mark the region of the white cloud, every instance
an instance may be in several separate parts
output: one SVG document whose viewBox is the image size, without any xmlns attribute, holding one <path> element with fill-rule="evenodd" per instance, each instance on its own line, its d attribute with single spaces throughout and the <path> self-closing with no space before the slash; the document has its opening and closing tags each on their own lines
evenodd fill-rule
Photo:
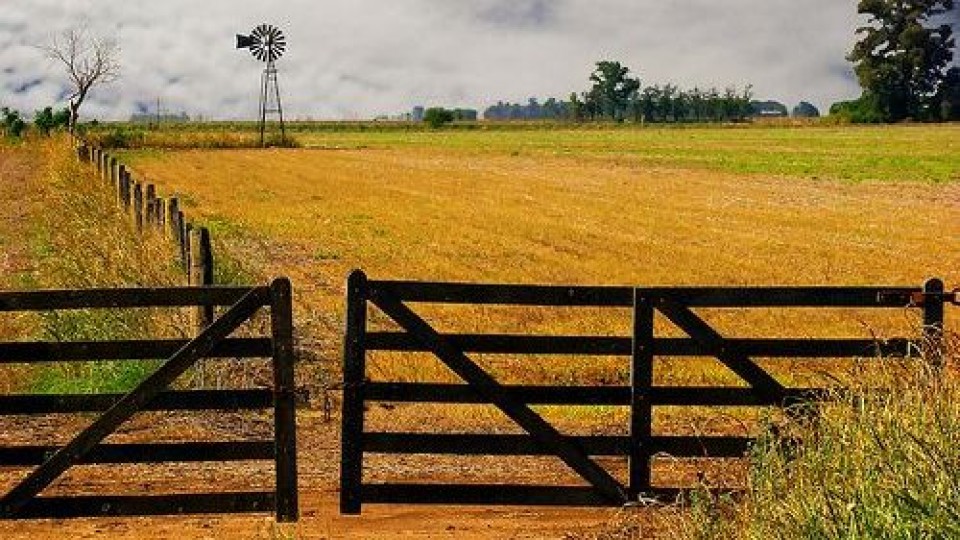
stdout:
<svg viewBox="0 0 960 540">
<path fill-rule="evenodd" d="M 859 94 L 844 57 L 854 40 L 856 0 L 377 0 L 292 0 L 277 2 L 169 0 L 149 3 L 96 0 L 0 0 L 0 102 L 28 111 L 53 102 L 62 92 L 62 74 L 33 46 L 47 41 L 53 31 L 86 21 L 96 32 L 116 35 L 122 45 L 122 80 L 93 94 L 85 114 L 119 119 L 160 97 L 166 109 L 219 118 L 253 117 L 255 111 L 261 66 L 246 52 L 233 50 L 233 36 L 266 21 L 284 28 L 290 48 L 278 65 L 285 106 L 289 117 L 346 118 L 404 111 L 417 104 L 483 107 L 500 99 L 523 100 L 531 96 L 564 96 L 585 88 L 592 63 L 601 58 L 618 59 L 639 73 L 645 83 L 673 82 L 687 87 L 753 83 L 757 97 L 779 99 L 791 105 L 804 98 L 822 106 Z"/>
</svg>

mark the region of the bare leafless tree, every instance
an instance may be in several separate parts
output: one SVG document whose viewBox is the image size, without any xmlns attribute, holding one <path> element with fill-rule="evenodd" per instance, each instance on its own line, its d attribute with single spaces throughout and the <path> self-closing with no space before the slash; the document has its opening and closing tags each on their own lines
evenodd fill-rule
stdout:
<svg viewBox="0 0 960 540">
<path fill-rule="evenodd" d="M 114 39 L 91 35 L 87 28 L 82 26 L 66 30 L 55 36 L 47 46 L 42 47 L 48 57 L 60 63 L 65 67 L 73 92 L 69 97 L 69 126 L 71 133 L 75 130 L 79 116 L 79 110 L 93 87 L 115 81 L 119 77 L 120 71 L 119 55 L 120 51 L 118 44 Z"/>
</svg>

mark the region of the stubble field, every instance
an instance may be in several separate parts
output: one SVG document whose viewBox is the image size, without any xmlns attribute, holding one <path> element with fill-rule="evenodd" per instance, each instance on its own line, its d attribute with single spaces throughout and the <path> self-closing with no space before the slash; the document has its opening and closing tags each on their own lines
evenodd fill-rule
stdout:
<svg viewBox="0 0 960 540">
<path fill-rule="evenodd" d="M 960 252 L 949 247 L 960 231 L 960 126 L 858 128 L 731 128 L 397 132 L 313 132 L 297 135 L 307 148 L 293 150 L 141 151 L 123 155 L 136 173 L 168 194 L 178 194 L 190 215 L 209 226 L 222 252 L 254 275 L 288 275 L 293 278 L 304 317 L 323 325 L 320 338 L 334 354 L 342 316 L 345 277 L 352 268 L 362 268 L 373 278 L 519 283 L 665 285 L 816 285 L 917 284 L 934 275 L 957 282 Z M 868 314 L 821 313 L 822 318 L 782 313 L 739 314 L 716 313 L 713 320 L 728 333 L 840 336 L 868 332 L 884 334 L 913 323 L 903 313 L 877 320 Z M 466 331 L 490 330 L 492 324 L 517 331 L 625 333 L 625 317 L 563 314 L 550 318 L 528 311 L 506 313 L 437 313 L 438 324 Z"/>
</svg>

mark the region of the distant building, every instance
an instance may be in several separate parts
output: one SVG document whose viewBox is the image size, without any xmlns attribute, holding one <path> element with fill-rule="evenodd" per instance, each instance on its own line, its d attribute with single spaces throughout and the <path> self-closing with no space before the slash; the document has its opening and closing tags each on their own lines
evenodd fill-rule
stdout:
<svg viewBox="0 0 960 540">
<path fill-rule="evenodd" d="M 809 102 L 802 101 L 792 110 L 792 116 L 798 118 L 816 118 L 820 116 L 819 110 Z"/>
<path fill-rule="evenodd" d="M 424 117 L 425 109 L 423 106 L 415 106 L 412 111 L 411 116 L 411 120 L 415 122 L 419 122 L 423 121 Z"/>
<path fill-rule="evenodd" d="M 750 104 L 752 116 L 757 117 L 785 117 L 789 116 L 789 112 L 786 106 L 779 102 L 771 100 L 766 101 L 751 101 Z"/>
</svg>

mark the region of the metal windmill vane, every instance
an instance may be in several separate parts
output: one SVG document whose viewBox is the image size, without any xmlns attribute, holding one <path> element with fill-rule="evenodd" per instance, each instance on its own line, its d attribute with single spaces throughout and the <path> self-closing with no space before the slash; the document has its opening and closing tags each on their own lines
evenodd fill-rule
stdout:
<svg viewBox="0 0 960 540">
<path fill-rule="evenodd" d="M 280 94 L 275 63 L 284 53 L 287 46 L 285 37 L 282 31 L 273 25 L 261 24 L 253 29 L 249 35 L 236 35 L 237 49 L 248 49 L 254 58 L 266 64 L 261 80 L 259 116 L 260 126 L 260 140 L 261 146 L 265 146 L 265 133 L 268 114 L 278 114 L 281 134 L 281 140 L 285 140 L 285 131 Z"/>
</svg>

